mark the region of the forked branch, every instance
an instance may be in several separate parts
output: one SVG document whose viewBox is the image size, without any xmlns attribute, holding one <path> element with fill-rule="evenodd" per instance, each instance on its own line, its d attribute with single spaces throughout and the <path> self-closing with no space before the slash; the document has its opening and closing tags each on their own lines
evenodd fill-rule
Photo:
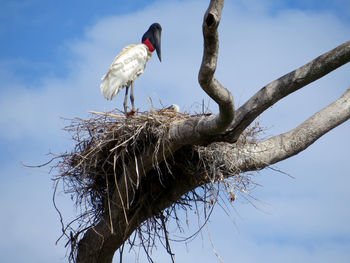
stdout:
<svg viewBox="0 0 350 263">
<path fill-rule="evenodd" d="M 293 71 L 270 83 L 261 89 L 236 111 L 236 117 L 228 132 L 223 135 L 216 138 L 218 140 L 223 141 L 221 140 L 232 142 L 236 141 L 240 134 L 263 112 L 281 99 L 316 80 L 347 63 L 350 62 L 350 40 L 332 50 L 320 56 L 303 66 Z"/>
<path fill-rule="evenodd" d="M 323 109 L 316 113 L 297 127 L 285 133 L 275 136 L 256 144 L 248 145 L 245 149 L 241 150 L 237 157 L 240 164 L 241 162 L 241 170 L 244 171 L 258 170 L 293 156 L 304 150 L 322 136 L 334 128 L 346 121 L 350 118 L 350 87 L 341 97 Z"/>
</svg>

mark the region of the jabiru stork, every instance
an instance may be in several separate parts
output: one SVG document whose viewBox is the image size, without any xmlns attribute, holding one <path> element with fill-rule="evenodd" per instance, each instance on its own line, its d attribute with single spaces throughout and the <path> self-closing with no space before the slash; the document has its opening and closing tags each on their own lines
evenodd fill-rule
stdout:
<svg viewBox="0 0 350 263">
<path fill-rule="evenodd" d="M 134 80 L 143 73 L 147 63 L 151 57 L 154 50 L 156 50 L 159 59 L 161 62 L 161 36 L 162 28 L 159 23 L 153 23 L 150 28 L 143 34 L 141 44 L 131 44 L 124 48 L 119 55 L 115 58 L 106 75 L 103 76 L 100 88 L 102 93 L 107 100 L 112 100 L 124 87 L 126 89 L 123 107 L 126 115 L 127 115 L 127 102 L 129 88 L 131 84 L 131 91 L 130 98 L 132 105 L 132 109 L 131 114 L 135 113 L 134 96 Z"/>
</svg>

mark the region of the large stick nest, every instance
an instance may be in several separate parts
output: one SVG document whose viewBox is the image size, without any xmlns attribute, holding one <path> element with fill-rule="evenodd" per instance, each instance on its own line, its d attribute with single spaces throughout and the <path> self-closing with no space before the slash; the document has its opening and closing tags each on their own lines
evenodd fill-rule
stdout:
<svg viewBox="0 0 350 263">
<path fill-rule="evenodd" d="M 124 206 L 131 206 L 143 199 L 138 197 L 147 191 L 147 180 L 158 180 L 161 186 L 167 187 L 175 178 L 174 173 L 179 172 L 176 168 L 181 166 L 181 173 L 193 174 L 198 173 L 205 173 L 209 178 L 210 183 L 204 184 L 198 188 L 187 193 L 164 211 L 145 221 L 128 241 L 131 247 L 141 244 L 151 262 L 150 251 L 158 238 L 172 257 L 166 226 L 169 219 L 174 218 L 181 233 L 181 219 L 177 214 L 179 208 L 188 211 L 193 211 L 198 215 L 203 215 L 203 222 L 207 221 L 215 203 L 223 199 L 222 191 L 226 194 L 228 202 L 232 203 L 236 198 L 237 193 L 249 201 L 250 191 L 255 185 L 251 179 L 251 174 L 243 173 L 242 175 L 235 165 L 236 157 L 232 155 L 232 145 L 224 143 L 214 143 L 208 146 L 186 146 L 184 153 L 174 154 L 164 161 L 159 163 L 156 158 L 157 152 L 167 146 L 168 131 L 171 124 L 189 118 L 198 118 L 208 114 L 191 115 L 167 110 L 139 113 L 132 117 L 128 118 L 115 112 L 105 113 L 94 113 L 89 120 L 77 119 L 69 120 L 69 125 L 64 129 L 70 133 L 75 143 L 74 149 L 70 152 L 58 156 L 57 166 L 59 173 L 55 176 L 56 186 L 61 182 L 65 193 L 70 194 L 78 209 L 78 217 L 65 225 L 60 212 L 63 232 L 62 236 L 66 236 L 71 247 L 70 258 L 74 262 L 77 243 L 85 231 L 99 222 L 110 210 L 110 200 L 120 180 L 126 180 L 127 185 L 133 189 L 133 194 Z M 148 178 L 138 178 L 134 181 L 130 178 L 121 178 L 121 175 L 127 176 L 125 169 L 130 161 L 135 161 L 135 157 L 146 151 L 149 146 L 154 148 L 154 155 L 153 170 Z M 247 143 L 255 143 L 258 132 L 262 130 L 256 125 L 246 130 L 234 147 L 243 147 Z M 180 158 L 185 154 L 191 158 Z"/>
</svg>

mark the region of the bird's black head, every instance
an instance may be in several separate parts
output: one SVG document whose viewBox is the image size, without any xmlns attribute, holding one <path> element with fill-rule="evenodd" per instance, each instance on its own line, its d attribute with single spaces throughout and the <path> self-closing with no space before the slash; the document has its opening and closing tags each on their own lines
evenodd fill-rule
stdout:
<svg viewBox="0 0 350 263">
<path fill-rule="evenodd" d="M 152 53 L 154 50 L 155 49 L 157 53 L 159 59 L 161 62 L 161 36 L 162 28 L 160 24 L 158 23 L 153 23 L 150 27 L 145 33 L 142 38 L 142 43 L 146 44 L 149 48 Z M 150 42 L 151 46 L 148 44 L 148 40 Z"/>
</svg>

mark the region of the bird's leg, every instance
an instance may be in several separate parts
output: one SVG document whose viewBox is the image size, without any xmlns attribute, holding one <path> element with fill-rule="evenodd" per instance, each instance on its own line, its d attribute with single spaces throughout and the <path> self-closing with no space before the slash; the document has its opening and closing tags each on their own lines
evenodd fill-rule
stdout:
<svg viewBox="0 0 350 263">
<path fill-rule="evenodd" d="M 128 96 L 129 86 L 127 86 L 126 89 L 124 101 L 124 105 L 123 103 L 124 107 L 124 110 L 126 116 L 127 114 L 127 102 Z"/>
<path fill-rule="evenodd" d="M 132 106 L 132 111 L 135 112 L 134 97 L 134 83 L 132 80 L 131 85 L 131 91 L 130 98 Z"/>
</svg>

